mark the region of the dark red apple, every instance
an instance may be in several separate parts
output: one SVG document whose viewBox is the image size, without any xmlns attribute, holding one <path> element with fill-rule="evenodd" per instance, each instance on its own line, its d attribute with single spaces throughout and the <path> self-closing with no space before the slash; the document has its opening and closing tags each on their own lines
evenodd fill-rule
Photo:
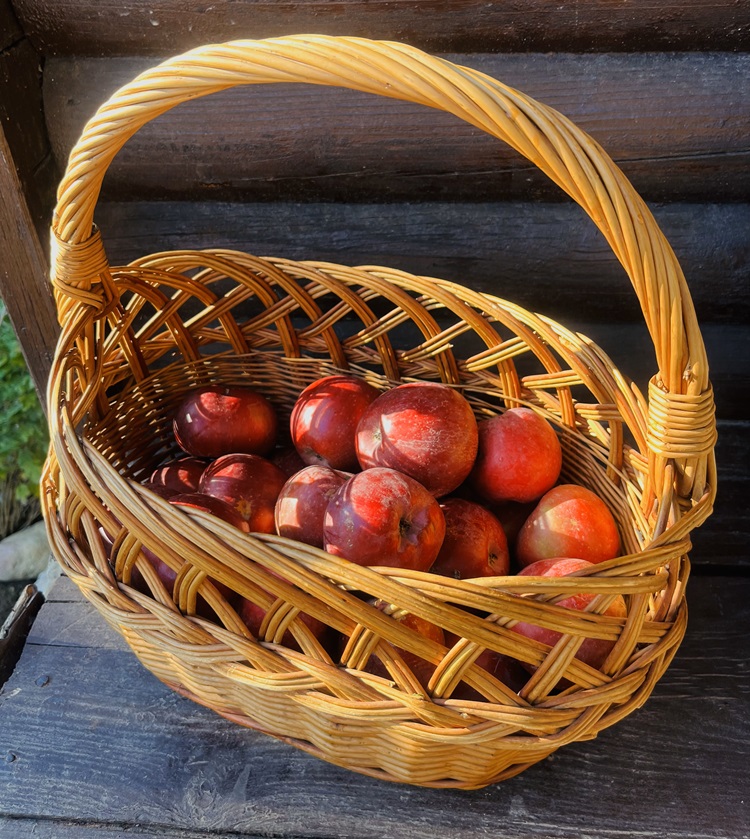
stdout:
<svg viewBox="0 0 750 839">
<path fill-rule="evenodd" d="M 479 442 L 476 461 L 471 471 L 470 482 L 479 496 L 485 500 L 495 503 L 503 501 L 528 502 L 539 498 L 554 485 L 560 474 L 562 463 L 562 453 L 559 440 L 552 426 L 544 417 L 532 410 L 524 407 L 516 407 L 479 423 Z"/>
<path fill-rule="evenodd" d="M 430 570 L 435 573 L 460 579 L 489 576 L 503 576 L 509 573 L 509 555 L 506 537 L 499 520 L 482 506 L 464 499 L 451 497 L 442 501 L 440 505 L 444 515 L 446 527 L 445 536 L 438 557 Z"/>
<path fill-rule="evenodd" d="M 284 472 L 287 477 L 291 477 L 308 465 L 302 459 L 296 449 L 292 446 L 289 446 L 276 449 L 269 459 Z"/>
<path fill-rule="evenodd" d="M 325 511 L 331 498 L 351 475 L 338 471 L 326 466 L 312 466 L 306 467 L 289 478 L 282 488 L 275 505 L 275 518 L 276 530 L 279 535 L 321 548 L 324 546 L 323 526 Z"/>
<path fill-rule="evenodd" d="M 360 417 L 379 394 L 377 390 L 362 379 L 345 375 L 332 375 L 320 379 L 303 390 L 296 401 L 290 417 L 290 429 L 293 442 L 302 460 L 309 465 L 324 465 L 336 469 L 352 472 L 359 469 L 355 445 L 355 433 Z"/>
<path fill-rule="evenodd" d="M 445 644 L 445 636 L 442 628 L 411 613 L 407 613 L 398 618 L 391 617 L 410 629 L 430 640 L 443 645 Z M 419 682 L 425 690 L 437 666 L 409 651 L 396 647 L 397 651 Z M 376 655 L 371 655 L 363 669 L 367 672 L 388 679 L 392 679 L 386 667 Z M 341 654 L 349 639 L 345 637 L 341 641 Z M 377 608 L 384 608 L 384 604 L 378 603 Z"/>
<path fill-rule="evenodd" d="M 197 492 L 201 476 L 208 462 L 206 459 L 189 456 L 170 461 L 156 468 L 150 478 L 150 484 L 166 487 L 181 493 Z"/>
<path fill-rule="evenodd" d="M 339 488 L 328 504 L 324 519 L 325 550 L 360 565 L 371 566 L 392 566 L 427 571 L 436 559 L 445 534 L 445 519 L 437 501 L 423 486 L 413 479 L 392 469 L 375 467 L 353 476 Z"/>
<path fill-rule="evenodd" d="M 523 567 L 539 560 L 555 557 L 571 557 L 583 559 L 596 563 L 611 559 L 619 555 L 620 545 L 618 529 L 612 513 L 602 499 L 593 492 L 579 485 L 562 484 L 545 493 L 520 530 L 516 544 L 516 554 L 519 564 Z"/>
<path fill-rule="evenodd" d="M 203 458 L 214 458 L 233 453 L 243 453 L 265 455 L 273 449 L 277 434 L 277 418 L 274 408 L 265 396 L 248 387 L 221 386 L 215 385 L 194 389 L 187 394 L 176 410 L 173 423 L 175 438 L 182 449 L 191 455 Z"/>
<path fill-rule="evenodd" d="M 249 532 L 247 524 L 228 504 L 218 499 L 198 493 L 185 493 L 168 498 L 170 504 L 180 507 L 205 511 L 229 523 L 243 532 Z M 156 572 L 170 596 L 174 596 L 174 586 L 178 572 L 144 546 L 143 553 Z M 208 619 L 215 619 L 216 615 L 203 598 L 198 596 L 196 608 L 197 614 Z M 131 576 L 131 584 L 140 590 L 147 592 L 148 588 L 141 572 L 134 565 Z M 236 598 L 234 592 L 223 583 L 209 578 L 225 598 L 230 601 Z"/>
<path fill-rule="evenodd" d="M 519 572 L 519 576 L 564 577 L 594 564 L 583 559 L 567 558 L 550 558 L 532 563 Z M 602 639 L 587 638 L 581 643 L 575 657 L 595 668 L 600 668 L 616 642 Z M 519 622 L 511 627 L 513 631 L 528 638 L 553 646 L 560 640 L 562 634 L 554 630 L 523 622 Z M 584 611 L 596 595 L 589 593 L 581 593 L 564 598 L 556 604 L 560 607 Z M 618 595 L 603 613 L 609 616 L 624 618 L 627 614 L 627 608 L 623 597 Z"/>
<path fill-rule="evenodd" d="M 443 384 L 428 382 L 416 382 L 398 386 L 380 395 L 365 411 L 357 427 L 356 442 L 358 458 L 363 470 L 377 466 L 395 469 L 417 480 L 437 498 L 456 490 L 470 473 L 477 451 L 478 439 L 477 424 L 469 402 L 456 390 Z"/>
<path fill-rule="evenodd" d="M 200 492 L 220 499 L 228 503 L 247 522 L 250 532 L 275 533 L 274 510 L 277 498 L 286 480 L 286 476 L 279 468 L 269 461 L 256 455 L 248 454 L 230 454 L 218 458 L 205 469 L 200 484 Z"/>
<path fill-rule="evenodd" d="M 518 661 L 504 654 L 486 648 L 477 658 L 473 664 L 485 670 L 517 694 L 529 678 L 529 673 Z M 452 693 L 450 698 L 471 701 L 486 701 L 486 697 L 477 690 L 468 685 L 465 681 L 461 681 Z M 446 633 L 446 644 L 451 647 L 455 645 L 459 639 L 451 633 Z"/>
<path fill-rule="evenodd" d="M 252 601 L 242 598 L 239 607 L 238 612 L 241 618 L 255 638 L 259 638 L 262 624 L 267 610 Z M 329 629 L 325 623 L 304 612 L 300 612 L 295 619 L 300 621 L 306 625 L 316 639 L 322 642 L 326 640 Z M 290 649 L 300 651 L 300 646 L 289 629 L 282 636 L 282 645 Z"/>
</svg>

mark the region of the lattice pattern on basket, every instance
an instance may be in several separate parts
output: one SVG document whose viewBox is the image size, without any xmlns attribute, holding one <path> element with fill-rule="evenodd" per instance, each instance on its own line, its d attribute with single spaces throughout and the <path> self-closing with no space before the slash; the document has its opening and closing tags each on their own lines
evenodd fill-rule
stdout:
<svg viewBox="0 0 750 839">
<path fill-rule="evenodd" d="M 52 449 L 43 481 L 44 510 L 53 551 L 68 574 L 153 673 L 175 689 L 245 725 L 258 728 L 334 763 L 378 777 L 430 786 L 478 787 L 514 775 L 568 742 L 590 738 L 643 703 L 671 660 L 685 631 L 689 532 L 710 513 L 714 490 L 712 401 L 703 349 L 680 269 L 644 205 L 598 147 L 559 115 L 486 77 L 399 45 L 311 36 L 209 47 L 143 75 L 104 106 L 71 158 L 56 214 L 54 279 L 63 330 L 50 381 Z M 353 267 L 216 250 L 157 254 L 111 269 L 91 220 L 103 168 L 136 127 L 178 100 L 243 82 L 295 79 L 350 86 L 443 107 L 511 143 L 562 185 L 595 219 L 634 283 L 654 342 L 658 369 L 645 398 L 593 341 L 513 304 L 442 280 L 377 266 Z M 624 555 L 568 578 L 511 577 L 464 581 L 390 568 L 364 568 L 275 535 L 246 535 L 208 514 L 177 509 L 140 485 L 158 459 L 177 453 L 170 422 L 181 395 L 193 385 L 216 382 L 248 383 L 269 395 L 284 423 L 302 387 L 324 374 L 348 369 L 381 389 L 412 379 L 439 380 L 462 390 L 479 419 L 520 403 L 542 413 L 558 431 L 564 454 L 563 479 L 590 487 L 606 500 L 619 525 Z M 475 663 L 485 648 L 509 655 L 529 671 L 518 693 Z M 394 612 L 412 612 L 451 633 L 445 646 L 422 637 L 389 616 Z M 574 656 L 585 637 L 616 641 L 603 666 L 594 669 Z M 514 621 L 535 623 L 563 633 L 554 649 L 510 631 Z M 237 613 L 237 594 L 267 610 L 258 638 L 254 638 Z M 305 612 L 350 640 L 333 648 L 317 638 L 299 616 Z M 145 552 L 153 553 L 178 572 L 172 597 L 162 585 Z M 562 608 L 557 603 L 576 591 L 597 595 L 584 613 Z M 436 668 L 425 691 L 408 663 L 410 652 Z M 621 595 L 628 605 L 625 619 L 602 614 Z M 361 669 L 372 653 L 385 665 L 387 678 Z M 458 698 L 461 684 L 476 691 L 475 699 Z M 391 604 L 386 612 L 372 606 L 372 599 Z"/>
</svg>

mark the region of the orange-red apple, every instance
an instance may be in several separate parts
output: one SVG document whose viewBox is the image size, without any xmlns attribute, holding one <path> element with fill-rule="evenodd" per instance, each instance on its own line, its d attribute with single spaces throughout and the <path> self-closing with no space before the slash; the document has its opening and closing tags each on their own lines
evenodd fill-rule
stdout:
<svg viewBox="0 0 750 839">
<path fill-rule="evenodd" d="M 562 463 L 561 447 L 557 436 L 549 422 L 533 410 L 523 407 L 517 407 L 480 422 L 478 452 L 470 477 L 470 482 L 480 497 L 494 503 L 505 501 L 528 502 L 539 498 L 554 485 L 559 476 Z"/>
<path fill-rule="evenodd" d="M 563 577 L 591 566 L 595 564 L 582 559 L 568 558 L 550 558 L 532 563 L 519 572 L 519 576 Z M 595 668 L 600 668 L 616 642 L 597 638 L 587 638 L 581 643 L 575 657 Z M 518 622 L 511 628 L 514 632 L 553 647 L 562 637 L 561 632 L 524 622 Z M 583 611 L 596 595 L 589 593 L 581 593 L 564 598 L 556 604 L 561 607 Z M 626 617 L 627 610 L 624 598 L 618 595 L 602 614 L 620 618 Z"/>
<path fill-rule="evenodd" d="M 574 557 L 597 563 L 611 559 L 619 555 L 620 545 L 618 529 L 613 516 L 603 500 L 593 492 L 579 485 L 565 484 L 554 487 L 545 493 L 520 530 L 516 544 L 516 558 L 522 567 L 541 559 L 556 557 Z"/>
<path fill-rule="evenodd" d="M 200 484 L 200 492 L 220 499 L 230 504 L 234 509 L 246 522 L 251 532 L 268 533 L 275 533 L 274 510 L 277 498 L 286 480 L 286 475 L 270 461 L 256 455 L 248 454 L 230 454 L 218 458 L 205 469 Z"/>
</svg>

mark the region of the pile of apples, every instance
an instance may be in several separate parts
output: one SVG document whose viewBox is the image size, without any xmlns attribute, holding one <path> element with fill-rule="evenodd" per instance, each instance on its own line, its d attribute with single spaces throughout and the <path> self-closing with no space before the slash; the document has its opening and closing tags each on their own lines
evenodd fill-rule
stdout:
<svg viewBox="0 0 750 839">
<path fill-rule="evenodd" d="M 522 406 L 478 420 L 468 400 L 455 389 L 432 381 L 403 384 L 381 392 L 360 378 L 334 374 L 315 381 L 298 396 L 290 417 L 291 446 L 279 446 L 279 421 L 273 405 L 259 392 L 248 387 L 208 386 L 189 391 L 174 415 L 174 436 L 185 455 L 156 467 L 146 485 L 176 505 L 204 509 L 246 532 L 273 533 L 314 546 L 359 565 L 398 567 L 464 579 L 504 575 L 563 576 L 620 554 L 619 530 L 608 508 L 598 496 L 582 486 L 559 482 L 562 463 L 561 444 L 552 426 L 540 413 Z M 476 662 L 517 691 L 528 677 L 529 667 L 487 650 Z M 614 642 L 586 638 L 576 656 L 594 667 L 601 666 Z M 443 630 L 409 613 L 399 618 L 412 629 L 441 644 L 455 643 Z M 252 633 L 258 636 L 265 612 L 259 605 L 241 598 L 234 606 Z M 519 621 L 511 629 L 520 634 L 553 647 L 561 633 Z M 400 650 L 420 682 L 426 687 L 435 666 Z M 156 557 L 146 554 L 167 587 L 174 585 L 175 573 Z M 559 606 L 584 610 L 594 596 L 581 594 L 561 600 Z M 329 628 L 304 612 L 299 618 L 322 640 Z M 624 617 L 627 611 L 622 597 L 615 598 L 604 614 Z M 366 669 L 388 676 L 380 662 L 372 655 Z M 454 696 L 477 698 L 463 682 Z M 347 638 L 334 641 L 342 652 Z M 283 643 L 297 645 L 288 632 Z M 221 586 L 226 597 L 238 597 Z"/>
</svg>

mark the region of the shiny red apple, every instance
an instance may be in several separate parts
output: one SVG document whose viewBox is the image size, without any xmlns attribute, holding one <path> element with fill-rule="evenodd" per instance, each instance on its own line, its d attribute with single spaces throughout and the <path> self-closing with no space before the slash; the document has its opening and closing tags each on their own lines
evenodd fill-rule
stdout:
<svg viewBox="0 0 750 839">
<path fill-rule="evenodd" d="M 270 461 L 256 455 L 248 454 L 230 454 L 218 458 L 205 469 L 200 484 L 200 492 L 220 499 L 228 503 L 246 522 L 251 532 L 268 533 L 275 533 L 274 511 L 277 498 L 286 480 L 286 475 Z"/>
<path fill-rule="evenodd" d="M 458 391 L 446 385 L 429 382 L 415 382 L 398 386 L 380 395 L 364 412 L 357 428 L 356 445 L 358 458 L 363 470 L 377 466 L 395 469 L 415 479 L 437 498 L 456 490 L 469 474 L 477 454 L 478 437 L 477 424 L 470 404 Z"/>
<path fill-rule="evenodd" d="M 428 570 L 437 556 L 445 534 L 445 519 L 437 500 L 417 481 L 392 469 L 375 467 L 354 475 L 339 488 L 328 504 L 324 519 L 324 547 L 327 552 L 365 566 L 392 566 L 424 571 Z"/>
<path fill-rule="evenodd" d="M 174 435 L 180 447 L 190 455 L 203 458 L 213 458 L 232 453 L 242 453 L 266 455 L 274 448 L 277 434 L 277 417 L 273 407 L 266 397 L 249 387 L 212 385 L 197 388 L 187 393 L 175 412 L 173 423 Z"/>
<path fill-rule="evenodd" d="M 361 416 L 380 392 L 363 380 L 353 376 L 343 375 L 332 375 L 320 379 L 305 388 L 296 400 L 290 419 L 290 429 L 292 440 L 302 460 L 309 465 L 322 465 L 341 470 L 352 472 L 359 469 L 355 445 L 355 432 Z"/>
<path fill-rule="evenodd" d="M 573 557 L 596 563 L 611 559 L 619 555 L 620 545 L 619 533 L 613 515 L 602 499 L 589 489 L 573 484 L 562 484 L 545 493 L 520 530 L 516 543 L 516 554 L 519 564 L 523 567 L 539 560 L 555 557 Z"/>
<path fill-rule="evenodd" d="M 556 483 L 560 474 L 562 463 L 562 453 L 559 440 L 552 426 L 544 417 L 532 410 L 524 407 L 517 407 L 480 422 L 478 452 L 469 479 L 474 489 L 482 499 L 495 503 L 503 501 L 528 502 L 539 498 Z"/>
<path fill-rule="evenodd" d="M 312 465 L 301 470 L 288 479 L 282 488 L 275 505 L 275 520 L 276 530 L 279 535 L 321 548 L 324 547 L 323 525 L 325 512 L 329 502 L 336 492 L 351 475 L 325 466 Z"/>
</svg>

